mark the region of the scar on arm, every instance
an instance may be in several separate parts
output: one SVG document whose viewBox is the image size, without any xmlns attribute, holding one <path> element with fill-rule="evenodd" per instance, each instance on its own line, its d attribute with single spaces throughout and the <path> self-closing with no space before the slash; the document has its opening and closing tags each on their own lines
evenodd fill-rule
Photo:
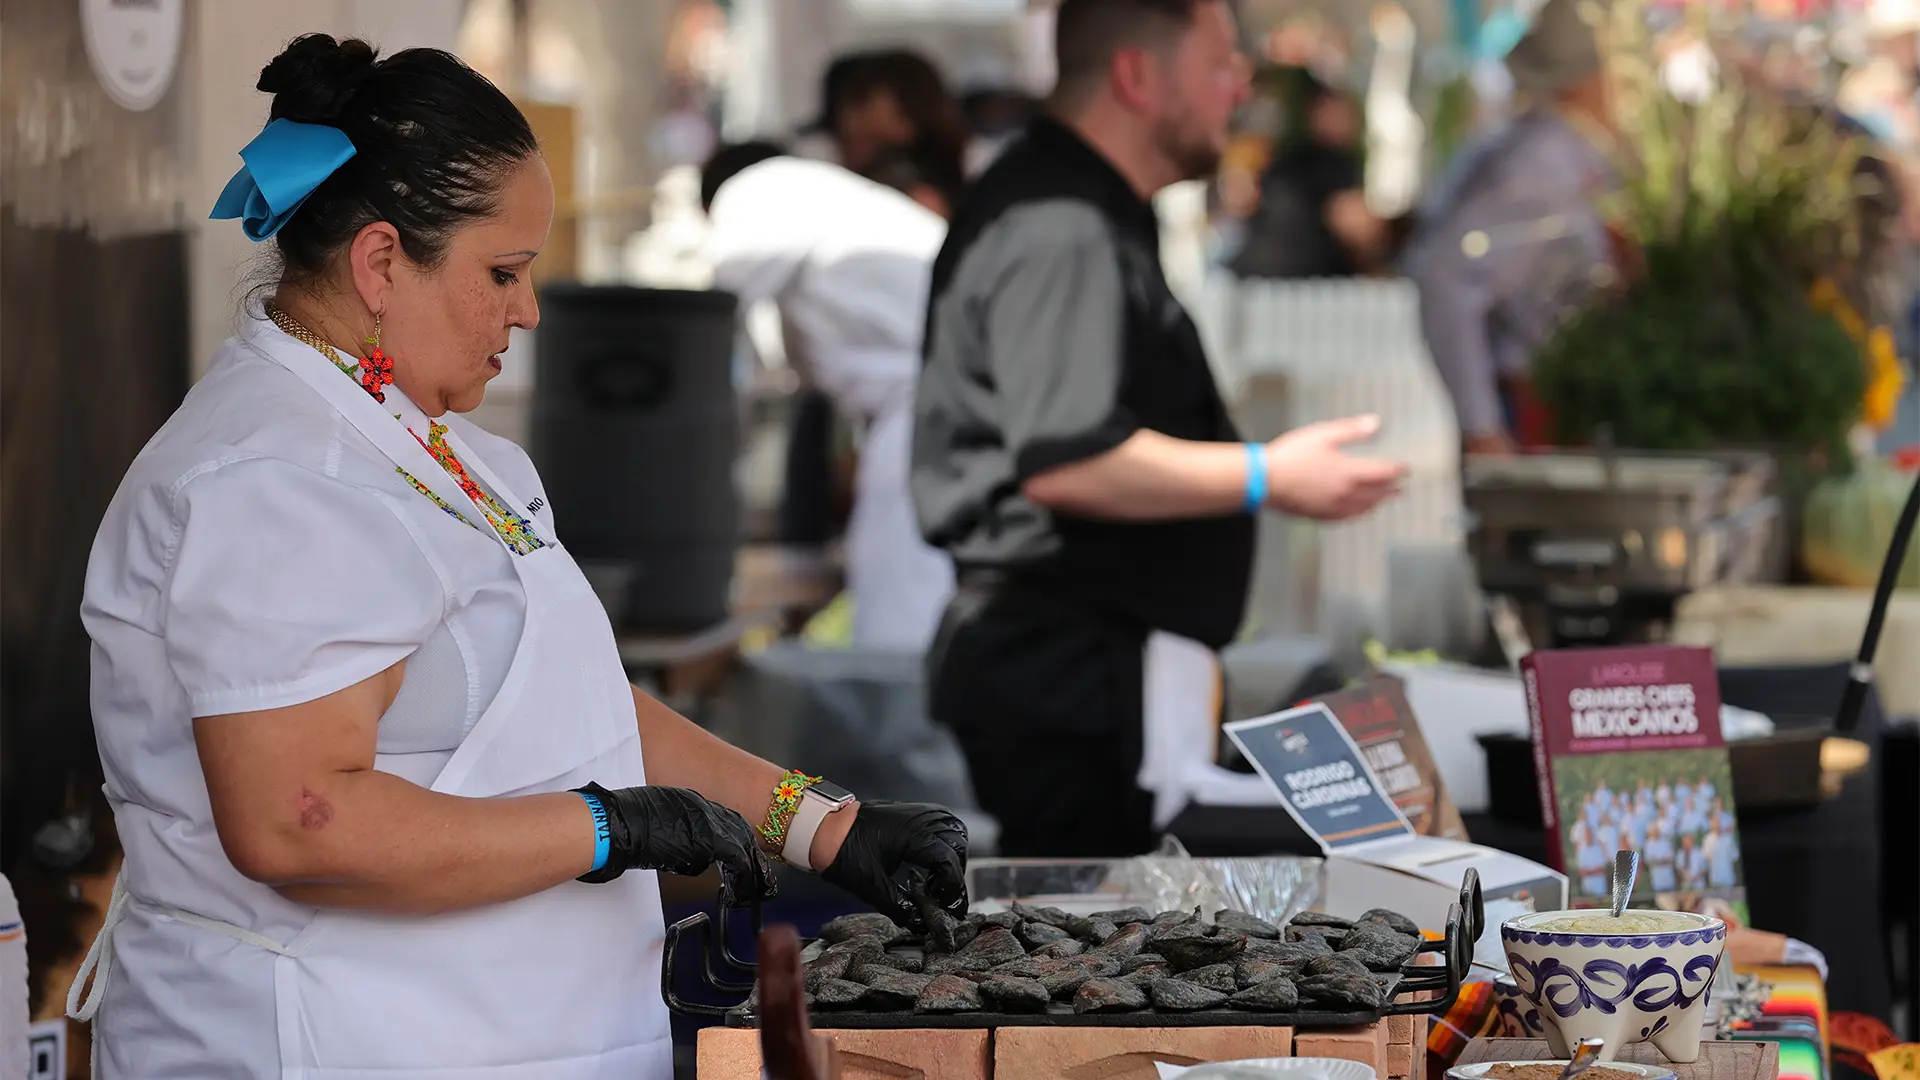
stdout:
<svg viewBox="0 0 1920 1080">
<path fill-rule="evenodd" d="M 330 823 L 334 814 L 331 804 L 323 797 L 309 789 L 303 787 L 300 798 L 300 824 L 303 829 L 316 830 L 324 827 Z"/>
</svg>

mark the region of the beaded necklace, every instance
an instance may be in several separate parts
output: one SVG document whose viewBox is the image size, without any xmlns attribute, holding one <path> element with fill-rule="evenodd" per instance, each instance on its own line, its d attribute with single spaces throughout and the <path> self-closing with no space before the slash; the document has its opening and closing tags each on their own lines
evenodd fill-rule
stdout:
<svg viewBox="0 0 1920 1080">
<path fill-rule="evenodd" d="M 429 435 L 423 439 L 410 427 L 406 428 L 470 498 L 491 527 L 515 554 L 524 555 L 546 546 L 529 523 L 480 485 L 469 473 L 445 440 L 449 427 L 429 418 Z M 391 361 L 382 356 L 355 364 L 347 363 L 333 346 L 276 305 L 267 304 L 266 311 L 271 321 L 290 337 L 316 350 L 347 376 L 356 380 L 376 401 L 384 403 L 383 386 L 392 384 Z M 395 469 L 417 491 L 452 516 L 471 527 L 480 527 L 399 466 Z M 396 413 L 393 418 L 405 425 L 404 419 Z"/>
</svg>

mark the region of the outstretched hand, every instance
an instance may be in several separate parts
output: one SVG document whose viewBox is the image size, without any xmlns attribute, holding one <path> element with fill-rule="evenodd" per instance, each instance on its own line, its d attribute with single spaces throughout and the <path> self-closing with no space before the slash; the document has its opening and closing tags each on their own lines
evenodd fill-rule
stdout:
<svg viewBox="0 0 1920 1080">
<path fill-rule="evenodd" d="M 1378 416 L 1363 416 L 1305 424 L 1266 444 L 1270 504 L 1279 510 L 1322 521 L 1339 521 L 1363 515 L 1382 501 L 1397 494 L 1409 470 L 1403 463 L 1348 454 L 1347 446 L 1372 438 L 1381 428 Z"/>
</svg>

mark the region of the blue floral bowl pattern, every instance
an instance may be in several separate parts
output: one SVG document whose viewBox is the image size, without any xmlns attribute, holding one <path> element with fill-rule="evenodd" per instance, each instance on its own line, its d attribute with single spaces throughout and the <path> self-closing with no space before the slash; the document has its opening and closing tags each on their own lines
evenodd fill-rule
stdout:
<svg viewBox="0 0 1920 1080">
<path fill-rule="evenodd" d="M 1612 1058 L 1626 1045 L 1650 1040 L 1671 1062 L 1688 1063 L 1697 1057 L 1708 992 L 1725 945 L 1726 927 L 1718 918 L 1669 912 L 1691 926 L 1657 933 L 1600 934 L 1558 932 L 1536 929 L 1540 924 L 1563 918 L 1594 915 L 1586 911 L 1537 913 L 1510 920 L 1500 929 L 1513 981 L 1520 995 L 1532 1008 L 1554 1053 L 1565 1057 L 1567 1046 L 1585 1037 L 1599 1037 L 1607 1042 L 1606 1058 Z"/>
<path fill-rule="evenodd" d="M 1493 984 L 1500 1034 L 1506 1038 L 1544 1039 L 1544 1023 L 1540 1016 L 1539 1008 L 1524 995 L 1510 977 L 1502 976 L 1494 980 Z"/>
</svg>

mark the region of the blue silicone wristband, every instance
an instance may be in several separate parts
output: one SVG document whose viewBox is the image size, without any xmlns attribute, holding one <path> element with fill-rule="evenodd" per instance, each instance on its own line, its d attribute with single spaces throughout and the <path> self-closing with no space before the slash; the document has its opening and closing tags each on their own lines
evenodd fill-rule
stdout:
<svg viewBox="0 0 1920 1080">
<path fill-rule="evenodd" d="M 1258 513 L 1264 506 L 1268 497 L 1268 476 L 1264 445 L 1257 443 L 1245 443 L 1248 459 L 1248 472 L 1244 510 L 1248 513 Z"/>
<path fill-rule="evenodd" d="M 610 857 L 611 835 L 607 812 L 599 797 L 587 792 L 576 792 L 586 801 L 593 815 L 595 826 L 596 843 L 594 861 L 589 873 L 601 871 Z"/>
</svg>

